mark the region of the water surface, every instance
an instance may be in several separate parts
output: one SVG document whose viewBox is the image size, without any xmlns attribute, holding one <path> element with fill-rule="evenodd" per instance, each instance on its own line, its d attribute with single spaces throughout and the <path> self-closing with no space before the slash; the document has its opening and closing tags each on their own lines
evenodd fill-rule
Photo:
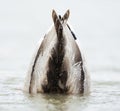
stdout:
<svg viewBox="0 0 120 111">
<path fill-rule="evenodd" d="M 8 74 L 3 73 L 4 75 L 0 76 L 0 111 L 19 111 L 23 110 L 28 111 L 74 111 L 72 110 L 79 111 L 87 111 L 91 110 L 96 111 L 106 110 L 113 111 L 119 111 L 120 107 L 120 78 L 117 77 L 118 74 L 114 72 L 101 72 L 97 73 L 93 73 L 92 75 L 93 77 L 91 81 L 91 91 L 90 95 L 86 96 L 74 95 L 70 95 L 50 94 L 44 94 L 30 95 L 25 93 L 21 91 L 21 87 L 23 86 L 24 78 L 19 76 L 14 76 L 16 77 L 10 76 L 9 72 Z"/>
</svg>

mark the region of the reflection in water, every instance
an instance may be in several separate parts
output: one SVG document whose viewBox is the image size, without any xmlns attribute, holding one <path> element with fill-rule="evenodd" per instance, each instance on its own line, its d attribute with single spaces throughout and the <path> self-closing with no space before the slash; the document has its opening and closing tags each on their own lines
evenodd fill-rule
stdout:
<svg viewBox="0 0 120 111">
<path fill-rule="evenodd" d="M 83 103 L 85 104 L 85 102 L 88 102 L 88 97 L 84 97 L 77 95 L 78 96 L 74 95 L 68 95 L 52 94 L 37 94 L 39 95 L 31 96 L 29 94 L 28 99 L 36 106 L 33 106 L 37 109 L 42 109 L 40 110 L 44 109 L 44 111 L 68 111 L 72 110 L 71 111 L 75 110 L 77 111 L 81 109 L 85 109 L 84 108 L 86 105 L 83 105 Z"/>
</svg>

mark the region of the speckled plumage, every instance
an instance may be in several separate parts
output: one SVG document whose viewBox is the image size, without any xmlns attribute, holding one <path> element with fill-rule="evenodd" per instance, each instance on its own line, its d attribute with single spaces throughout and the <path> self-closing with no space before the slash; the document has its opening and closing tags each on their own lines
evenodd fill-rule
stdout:
<svg viewBox="0 0 120 111">
<path fill-rule="evenodd" d="M 89 92 L 89 76 L 86 70 L 86 68 L 84 60 L 82 56 L 80 48 L 76 40 L 76 38 L 72 31 L 67 22 L 69 15 L 69 10 L 68 10 L 63 17 L 58 17 L 55 11 L 53 11 L 52 15 L 54 24 L 46 34 L 44 38 L 39 43 L 29 68 L 28 73 L 26 77 L 24 90 L 30 93 L 39 93 L 37 92 L 46 93 L 57 93 L 76 94 L 84 94 Z"/>
</svg>

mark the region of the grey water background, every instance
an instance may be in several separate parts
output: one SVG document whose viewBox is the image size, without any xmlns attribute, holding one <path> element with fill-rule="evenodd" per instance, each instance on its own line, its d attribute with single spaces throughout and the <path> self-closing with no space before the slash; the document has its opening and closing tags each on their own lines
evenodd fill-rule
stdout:
<svg viewBox="0 0 120 111">
<path fill-rule="evenodd" d="M 120 1 L 118 0 L 43 0 L 33 0 L 0 0 L 0 111 L 22 111 L 20 110 L 29 111 L 90 111 L 120 111 Z M 67 9 L 70 9 L 71 14 L 69 20 L 75 31 L 76 36 L 80 39 L 80 43 L 84 53 L 88 66 L 89 72 L 91 76 L 91 92 L 89 96 L 69 95 L 60 95 L 58 94 L 54 95 L 40 94 L 33 96 L 24 93 L 20 90 L 23 86 L 24 79 L 33 53 L 35 49 L 36 45 L 39 40 L 45 33 L 48 29 L 52 23 L 51 12 L 53 8 L 60 14 L 64 14 Z"/>
</svg>

